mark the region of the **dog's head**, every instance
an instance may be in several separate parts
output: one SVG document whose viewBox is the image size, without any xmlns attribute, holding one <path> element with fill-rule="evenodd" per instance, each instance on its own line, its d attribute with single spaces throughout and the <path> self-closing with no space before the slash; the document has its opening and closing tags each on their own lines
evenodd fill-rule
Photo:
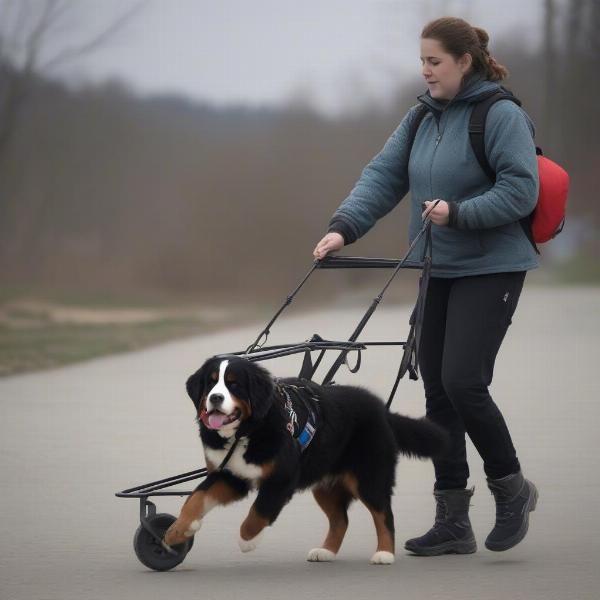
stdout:
<svg viewBox="0 0 600 600">
<path fill-rule="evenodd" d="M 188 394 L 194 403 L 200 421 L 207 428 L 217 430 L 223 435 L 233 435 L 242 423 L 258 423 L 264 418 L 273 401 L 273 379 L 267 370 L 257 364 L 235 355 L 219 355 L 209 358 L 187 381 L 186 386 Z"/>
</svg>

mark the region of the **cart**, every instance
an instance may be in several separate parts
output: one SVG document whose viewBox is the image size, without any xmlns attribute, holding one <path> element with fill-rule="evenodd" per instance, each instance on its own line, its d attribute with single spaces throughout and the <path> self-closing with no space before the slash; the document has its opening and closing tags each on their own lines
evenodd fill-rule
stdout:
<svg viewBox="0 0 600 600">
<path fill-rule="evenodd" d="M 408 372 L 410 379 L 418 380 L 417 356 L 425 301 L 432 263 L 431 220 L 426 216 L 422 227 L 402 259 L 375 258 L 342 256 L 327 256 L 323 259 L 314 261 L 310 269 L 252 344 L 242 351 L 232 352 L 226 354 L 242 356 L 251 361 L 262 361 L 295 354 L 302 354 L 303 358 L 298 377 L 313 381 L 316 373 L 327 351 L 339 351 L 338 355 L 322 380 L 321 385 L 336 385 L 332 378 L 344 363 L 353 374 L 360 369 L 362 352 L 372 346 L 402 346 L 403 350 L 398 372 L 386 404 L 389 409 L 401 378 Z M 359 323 L 347 341 L 326 340 L 316 333 L 308 340 L 299 343 L 265 346 L 272 326 L 284 309 L 292 303 L 293 299 L 313 272 L 322 269 L 346 269 L 351 268 L 367 268 L 394 269 L 382 290 L 374 299 Z M 157 513 L 155 504 L 148 498 L 164 496 L 189 496 L 194 491 L 168 490 L 174 486 L 205 477 L 208 473 L 205 467 L 196 470 L 129 488 L 117 493 L 116 497 L 140 499 L 139 514 L 140 524 L 135 533 L 133 543 L 136 555 L 142 564 L 151 569 L 161 571 L 172 569 L 183 561 L 193 544 L 194 537 L 170 549 L 162 544 L 162 537 L 177 517 L 166 513 Z M 417 299 L 409 321 L 410 329 L 406 341 L 357 341 L 358 337 L 381 301 L 385 292 L 399 271 L 403 269 L 421 269 Z M 423 254 L 420 261 L 409 261 L 408 258 L 423 235 L 425 239 Z M 352 353 L 356 354 L 355 366 L 349 366 L 348 357 Z M 313 361 L 313 352 L 319 353 Z"/>
</svg>

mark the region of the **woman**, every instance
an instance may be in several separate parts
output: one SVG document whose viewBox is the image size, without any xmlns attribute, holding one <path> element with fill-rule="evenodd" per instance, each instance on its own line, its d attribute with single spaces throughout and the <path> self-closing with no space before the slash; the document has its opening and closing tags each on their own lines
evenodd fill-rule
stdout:
<svg viewBox="0 0 600 600">
<path fill-rule="evenodd" d="M 410 149 L 407 142 L 411 121 L 419 104 L 411 108 L 381 150 L 365 168 L 352 191 L 333 214 L 327 233 L 312 252 L 318 260 L 360 238 L 411 190 L 411 213 L 408 234 L 412 242 L 428 213 L 432 221 L 433 263 L 426 301 L 418 361 L 425 389 L 427 416 L 450 431 L 453 445 L 445 458 L 434 460 L 436 515 L 433 527 L 420 537 L 408 540 L 404 547 L 419 556 L 476 552 L 476 543 L 468 514 L 469 502 L 475 488 L 466 489 L 469 470 L 466 458 L 465 433 L 469 436 L 483 460 L 487 481 L 496 503 L 496 523 L 484 544 L 492 551 L 507 550 L 521 541 L 527 532 L 530 511 L 535 509 L 538 494 L 534 484 L 524 478 L 506 423 L 488 391 L 492 378 L 495 358 L 514 314 L 527 270 L 538 267 L 536 255 L 518 220 L 533 211 L 539 194 L 533 126 L 528 116 L 512 101 L 500 100 L 489 109 L 485 129 L 485 153 L 497 177 L 493 185 L 478 163 L 469 142 L 468 123 L 473 102 L 499 89 L 499 82 L 509 73 L 488 54 L 488 34 L 461 19 L 445 17 L 427 24 L 421 35 L 422 73 L 429 89 L 417 99 L 428 109 Z M 413 252 L 421 257 L 423 238 Z"/>
</svg>

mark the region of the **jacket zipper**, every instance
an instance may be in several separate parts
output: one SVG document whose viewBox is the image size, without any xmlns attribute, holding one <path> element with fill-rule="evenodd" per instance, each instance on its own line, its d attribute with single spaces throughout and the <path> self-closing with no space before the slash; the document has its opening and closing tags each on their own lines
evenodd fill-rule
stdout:
<svg viewBox="0 0 600 600">
<path fill-rule="evenodd" d="M 447 105 L 441 110 L 439 119 L 440 120 L 436 119 L 436 123 L 438 134 L 435 141 L 434 149 L 431 160 L 430 165 L 430 186 L 431 200 L 434 200 L 432 180 L 432 175 L 433 165 L 438 146 L 444 133 L 443 129 L 440 133 L 440 126 L 441 120 L 445 112 L 452 102 L 453 102 L 454 98 L 449 101 Z"/>
<path fill-rule="evenodd" d="M 442 137 L 444 131 L 440 132 L 439 126 L 439 122 L 440 121 L 436 122 L 438 134 L 435 141 L 434 150 L 431 158 L 430 165 L 430 172 L 429 176 L 430 184 L 430 194 L 431 194 L 430 198 L 433 202 L 434 198 L 433 192 L 432 177 L 433 165 L 438 146 Z M 440 119 L 441 121 L 441 114 Z"/>
</svg>

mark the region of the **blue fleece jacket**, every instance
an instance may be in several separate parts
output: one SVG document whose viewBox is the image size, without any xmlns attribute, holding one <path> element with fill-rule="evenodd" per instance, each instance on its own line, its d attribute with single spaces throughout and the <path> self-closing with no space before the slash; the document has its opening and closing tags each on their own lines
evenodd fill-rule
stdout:
<svg viewBox="0 0 600 600">
<path fill-rule="evenodd" d="M 510 100 L 501 100 L 492 105 L 487 116 L 484 140 L 487 160 L 496 174 L 496 180 L 493 184 L 479 165 L 469 141 L 468 124 L 474 101 L 495 89 L 499 89 L 499 85 L 475 74 L 467 78 L 458 94 L 451 101 L 437 101 L 427 92 L 417 99 L 429 109 L 418 130 L 409 156 L 408 140 L 410 125 L 418 105 L 412 107 L 380 151 L 365 168 L 350 194 L 336 210 L 330 221 L 328 230 L 340 232 L 348 245 L 366 234 L 376 222 L 394 208 L 407 193 L 411 191 L 411 205 L 409 225 L 409 241 L 413 241 L 422 226 L 422 202 L 440 198 L 450 203 L 450 223 L 444 226 L 432 225 L 432 277 L 455 277 L 496 272 L 529 270 L 538 267 L 537 255 L 518 221 L 533 210 L 537 201 L 539 185 L 533 123 L 522 109 Z M 411 260 L 420 260 L 425 240 L 423 236 L 411 254 Z"/>
</svg>

